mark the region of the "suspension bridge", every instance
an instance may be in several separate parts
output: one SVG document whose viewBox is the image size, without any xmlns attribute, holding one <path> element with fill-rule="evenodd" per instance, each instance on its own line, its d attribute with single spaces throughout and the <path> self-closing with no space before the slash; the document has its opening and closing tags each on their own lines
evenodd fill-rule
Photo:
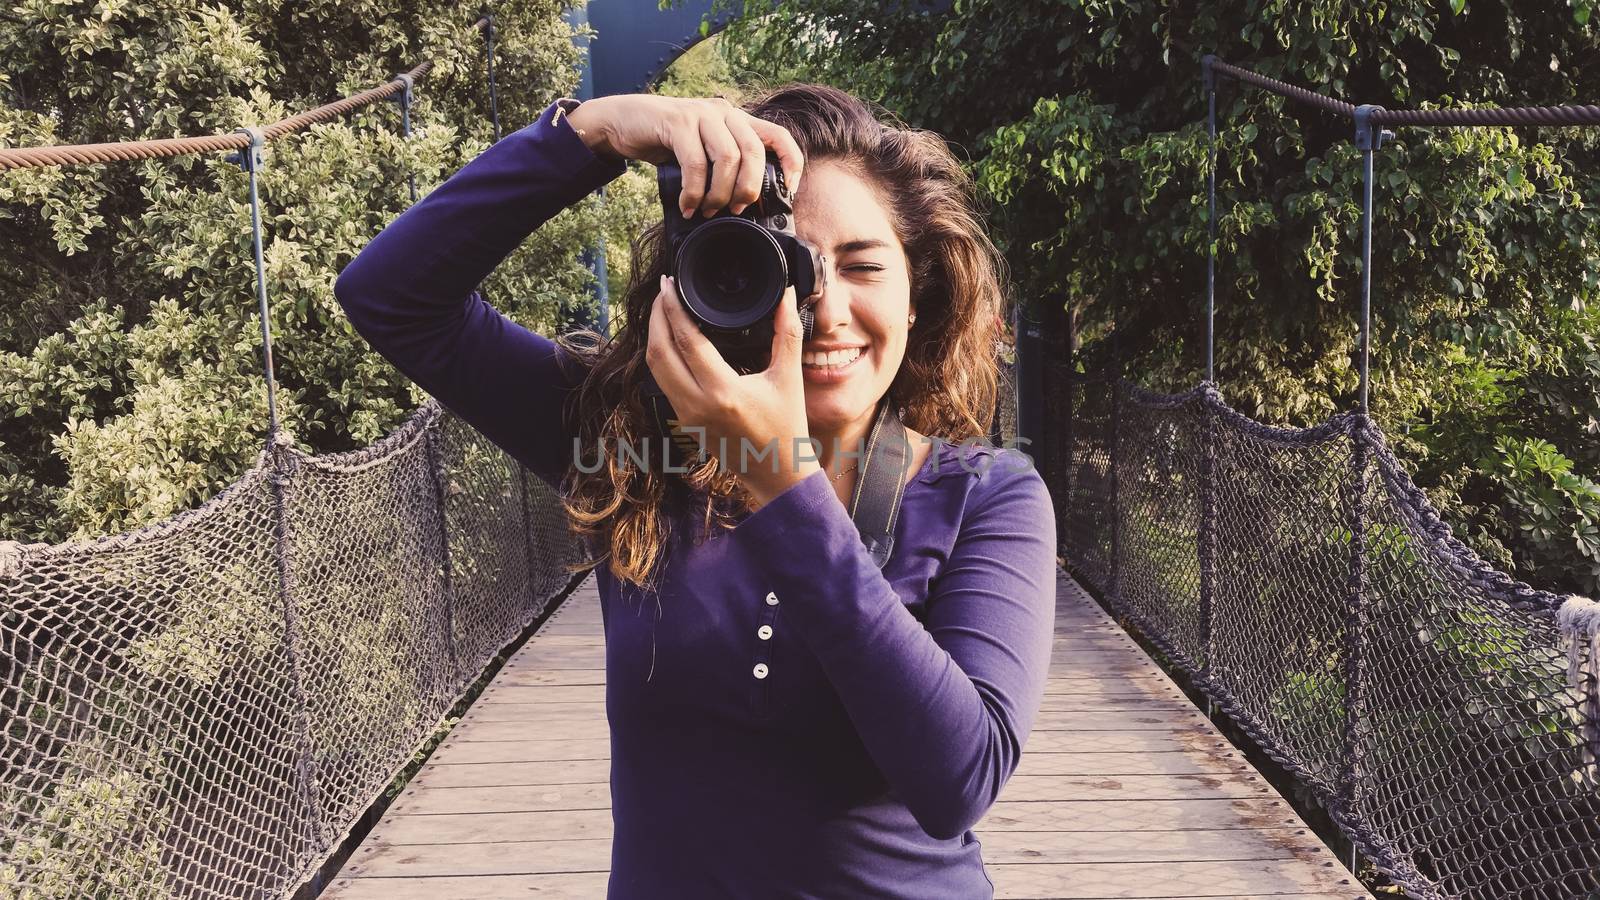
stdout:
<svg viewBox="0 0 1600 900">
<path fill-rule="evenodd" d="M 1153 394 L 1113 373 L 1080 374 L 1021 339 L 1005 437 L 1029 438 L 1055 501 L 1062 562 L 1050 686 L 1021 766 L 976 830 L 998 898 L 1370 897 L 1364 887 L 1218 726 L 1241 732 L 1323 810 L 1349 847 L 1412 898 L 1582 898 L 1600 896 L 1600 608 L 1590 600 L 1544 593 L 1494 570 L 1452 535 L 1395 458 L 1367 411 L 1373 158 L 1391 127 L 1600 124 L 1600 107 L 1395 111 L 1352 105 L 1208 57 L 1203 70 L 1214 149 L 1217 79 L 1275 92 L 1349 120 L 1365 166 L 1360 408 L 1308 429 L 1272 428 L 1228 407 L 1210 369 L 1215 261 L 1215 150 L 1208 171 L 1212 229 L 1205 379 L 1185 394 Z M 329 456 L 303 453 L 277 421 L 257 179 L 266 144 L 377 101 L 399 101 L 403 128 L 427 61 L 381 86 L 270 125 L 212 137 L 0 150 L 0 170 L 228 151 L 248 174 L 270 430 L 254 468 L 201 507 L 127 534 L 55 545 L 0 542 L 0 846 L 0 897 L 601 896 L 609 860 L 608 761 L 599 603 L 555 496 L 497 448 L 432 401 L 372 447 Z M 493 106 L 493 18 L 479 19 Z M 431 755 L 391 802 L 386 793 L 422 750 Z M 473 702 L 435 748 L 441 727 L 467 698 Z M 1044 418 L 1042 395 L 1066 414 Z"/>
</svg>

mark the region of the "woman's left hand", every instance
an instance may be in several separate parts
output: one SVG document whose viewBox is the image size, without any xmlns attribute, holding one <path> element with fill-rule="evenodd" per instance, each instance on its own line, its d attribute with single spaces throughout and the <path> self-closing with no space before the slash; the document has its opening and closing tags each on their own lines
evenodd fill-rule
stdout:
<svg viewBox="0 0 1600 900">
<path fill-rule="evenodd" d="M 664 275 L 649 317 L 646 364 L 677 415 L 680 427 L 693 429 L 706 453 L 715 453 L 762 506 L 821 467 L 809 437 L 801 359 L 803 331 L 793 287 L 787 288 L 776 312 L 770 365 L 764 371 L 741 375 L 731 368 L 681 304 L 674 280 Z"/>
</svg>

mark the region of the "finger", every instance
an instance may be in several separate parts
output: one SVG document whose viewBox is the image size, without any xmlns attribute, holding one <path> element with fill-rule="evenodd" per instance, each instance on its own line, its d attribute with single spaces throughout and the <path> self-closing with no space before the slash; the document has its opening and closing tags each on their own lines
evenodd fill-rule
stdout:
<svg viewBox="0 0 1600 900">
<path fill-rule="evenodd" d="M 674 279 L 668 277 L 666 281 L 665 301 L 662 305 L 670 325 L 676 351 L 699 385 L 708 392 L 720 382 L 737 378 L 737 374 L 727 363 L 717 349 L 700 329 L 683 306 Z"/>
<path fill-rule="evenodd" d="M 651 308 L 647 336 L 646 363 L 658 384 L 671 400 L 698 395 L 701 388 L 679 353 L 673 328 L 667 312 L 667 292 L 665 276 L 661 278 L 661 290 Z M 672 405 L 681 416 L 686 411 L 676 400 Z"/>
<path fill-rule="evenodd" d="M 737 215 L 760 198 L 766 166 L 766 148 L 756 131 L 744 119 L 730 115 L 726 120 L 730 132 L 739 146 L 740 160 L 734 189 L 731 199 L 730 211 Z"/>
<path fill-rule="evenodd" d="M 795 291 L 792 285 L 786 289 L 774 318 L 774 332 L 768 371 L 778 375 L 786 376 L 800 371 L 802 362 L 803 325 L 799 315 Z"/>
<path fill-rule="evenodd" d="M 730 132 L 724 119 L 705 117 L 700 120 L 700 134 L 710 168 L 711 181 L 705 196 L 699 206 L 701 213 L 708 218 L 729 204 L 739 169 L 739 145 Z"/>
<path fill-rule="evenodd" d="M 682 173 L 682 188 L 679 200 L 679 206 L 684 218 L 692 218 L 705 196 L 706 191 L 708 164 L 697 126 L 690 126 L 673 132 L 673 152 Z"/>
<path fill-rule="evenodd" d="M 798 144 L 788 129 L 778 124 L 758 117 L 748 116 L 748 122 L 766 146 L 770 148 L 776 153 L 785 176 L 785 181 L 791 192 L 798 192 L 804 165 L 804 157 Z"/>
</svg>

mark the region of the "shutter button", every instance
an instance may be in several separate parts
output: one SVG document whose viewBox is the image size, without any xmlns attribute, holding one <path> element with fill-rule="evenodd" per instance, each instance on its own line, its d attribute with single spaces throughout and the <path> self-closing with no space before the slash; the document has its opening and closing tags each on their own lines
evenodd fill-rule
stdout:
<svg viewBox="0 0 1600 900">
<path fill-rule="evenodd" d="M 773 631 L 770 625 L 762 624 L 758 630 L 758 636 L 763 640 L 768 640 L 772 635 Z"/>
<path fill-rule="evenodd" d="M 754 666 L 753 675 L 758 679 L 764 679 L 768 673 L 768 666 L 764 663 L 758 663 Z"/>
<path fill-rule="evenodd" d="M 778 599 L 775 593 L 769 592 L 766 596 L 765 600 L 767 604 L 774 606 L 778 604 Z"/>
</svg>

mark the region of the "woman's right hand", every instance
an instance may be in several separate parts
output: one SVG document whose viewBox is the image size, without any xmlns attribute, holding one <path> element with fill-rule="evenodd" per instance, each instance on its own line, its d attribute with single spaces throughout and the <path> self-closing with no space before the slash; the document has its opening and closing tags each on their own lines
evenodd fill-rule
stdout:
<svg viewBox="0 0 1600 900">
<path fill-rule="evenodd" d="M 746 113 L 723 98 L 690 99 L 647 94 L 619 94 L 585 100 L 567 116 L 569 123 L 595 153 L 659 164 L 675 160 L 683 174 L 679 207 L 687 219 L 697 210 L 707 218 L 725 207 L 736 215 L 759 198 L 768 148 L 775 152 L 791 192 L 798 192 L 804 161 L 798 145 L 786 128 Z"/>
</svg>

